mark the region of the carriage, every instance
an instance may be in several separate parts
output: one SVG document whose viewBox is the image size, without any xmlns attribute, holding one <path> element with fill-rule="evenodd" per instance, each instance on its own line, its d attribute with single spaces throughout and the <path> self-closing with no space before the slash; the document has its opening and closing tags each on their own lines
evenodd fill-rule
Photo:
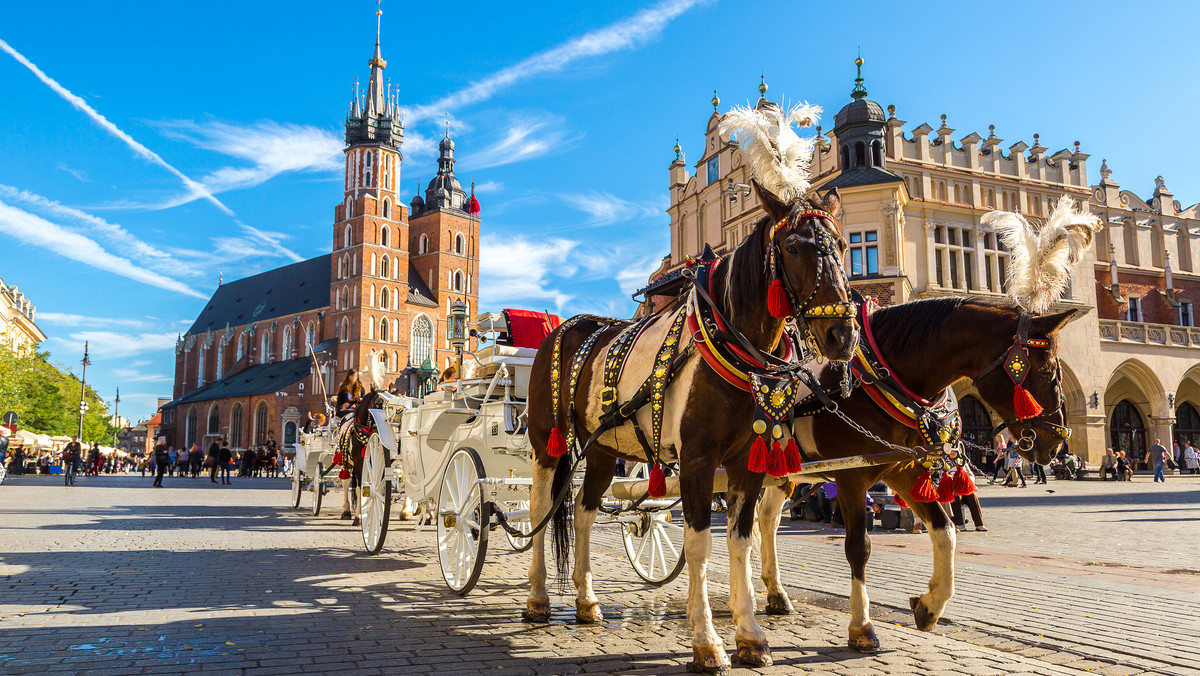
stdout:
<svg viewBox="0 0 1200 676">
<path fill-rule="evenodd" d="M 332 480 L 330 474 L 336 475 L 339 468 L 333 463 L 334 453 L 333 446 L 337 431 L 332 426 L 321 426 L 302 434 L 296 447 L 296 452 L 292 468 L 291 485 L 291 505 L 293 509 L 299 509 L 303 493 L 312 493 L 311 513 L 315 516 L 319 515 L 322 507 L 323 496 L 330 490 Z"/>
</svg>

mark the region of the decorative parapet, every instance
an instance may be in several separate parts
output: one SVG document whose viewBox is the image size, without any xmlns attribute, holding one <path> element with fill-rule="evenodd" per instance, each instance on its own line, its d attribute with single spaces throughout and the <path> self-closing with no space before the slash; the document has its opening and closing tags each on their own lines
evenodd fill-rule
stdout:
<svg viewBox="0 0 1200 676">
<path fill-rule="evenodd" d="M 1200 348 L 1200 328 L 1110 320 L 1099 320 L 1099 336 L 1101 341 L 1175 347 Z"/>
</svg>

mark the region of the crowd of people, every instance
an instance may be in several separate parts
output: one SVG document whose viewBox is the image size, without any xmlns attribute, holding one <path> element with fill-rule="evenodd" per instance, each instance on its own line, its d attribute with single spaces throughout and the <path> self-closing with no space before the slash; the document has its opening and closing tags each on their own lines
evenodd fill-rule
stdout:
<svg viewBox="0 0 1200 676">
<path fill-rule="evenodd" d="M 1153 483 L 1165 482 L 1164 472 L 1168 467 L 1178 469 L 1181 474 L 1200 474 L 1200 449 L 1196 448 L 1190 440 L 1185 440 L 1182 444 L 1174 442 L 1170 451 L 1161 443 L 1161 439 L 1155 439 L 1155 442 L 1142 457 L 1148 468 L 1154 471 Z M 1101 461 L 1100 471 L 1102 480 L 1125 481 L 1133 481 L 1136 460 L 1128 455 L 1124 450 L 1116 451 L 1109 447 Z"/>
<path fill-rule="evenodd" d="M 205 452 L 197 441 L 186 449 L 178 449 L 164 443 L 157 445 L 153 453 L 148 468 L 154 476 L 153 487 L 163 487 L 164 477 L 199 478 L 203 472 L 214 484 L 231 485 L 233 473 L 240 478 L 269 477 L 273 478 L 290 474 L 290 460 L 281 452 L 271 433 L 265 443 L 255 448 L 240 450 L 231 449 L 226 439 L 214 439 Z"/>
<path fill-rule="evenodd" d="M 1000 483 L 1000 475 L 1004 475 L 1003 486 L 1027 488 L 1028 483 L 1025 471 L 1026 462 L 1019 453 L 1017 442 L 1011 437 L 996 436 L 994 445 L 984 456 L 983 468 L 990 484 Z M 1056 478 L 1067 480 L 1084 478 L 1088 471 L 1085 461 L 1070 450 L 1068 442 L 1064 442 L 1060 451 L 1047 465 L 1030 462 L 1034 485 L 1048 484 L 1047 466 Z"/>
</svg>

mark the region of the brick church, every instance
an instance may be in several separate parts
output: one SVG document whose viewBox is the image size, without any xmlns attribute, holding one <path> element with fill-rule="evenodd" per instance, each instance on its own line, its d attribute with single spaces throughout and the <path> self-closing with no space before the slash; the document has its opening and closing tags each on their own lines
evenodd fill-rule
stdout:
<svg viewBox="0 0 1200 676">
<path fill-rule="evenodd" d="M 235 450 L 260 445 L 272 438 L 284 448 L 293 445 L 310 412 L 319 413 L 349 369 L 366 370 L 373 359 L 382 364 L 387 384 L 404 393 L 421 394 L 454 357 L 445 337 L 445 319 L 452 301 L 464 300 L 470 313 L 477 312 L 479 261 L 478 202 L 463 189 L 454 172 L 454 145 L 448 130 L 440 143 L 437 176 L 406 207 L 399 200 L 403 128 L 394 94 L 385 90 L 377 17 L 377 34 L 365 96 L 356 91 L 346 123 L 344 197 L 334 210 L 331 253 L 220 285 L 188 331 L 177 340 L 173 400 L 162 408 L 162 437 L 178 447 L 197 442 L 206 447 L 215 438 L 225 438 Z"/>
</svg>

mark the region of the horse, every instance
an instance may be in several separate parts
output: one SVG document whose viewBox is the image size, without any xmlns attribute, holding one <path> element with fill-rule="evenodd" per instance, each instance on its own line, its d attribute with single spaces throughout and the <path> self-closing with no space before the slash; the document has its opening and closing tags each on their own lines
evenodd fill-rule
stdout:
<svg viewBox="0 0 1200 676">
<path fill-rule="evenodd" d="M 767 212 L 747 238 L 724 260 L 701 260 L 688 270 L 698 280 L 689 296 L 638 323 L 583 316 L 566 321 L 541 343 L 530 377 L 528 434 L 534 453 L 531 499 L 531 523 L 540 524 L 553 509 L 555 552 L 560 582 L 565 580 L 573 516 L 568 505 L 576 434 L 594 437 L 586 445 L 586 475 L 574 509 L 576 620 L 584 624 L 603 620 L 588 561 L 589 537 L 603 494 L 614 476 L 616 458 L 653 464 L 650 486 L 663 481 L 661 463 L 677 461 L 685 531 L 684 553 L 689 567 L 688 617 L 693 630 L 693 669 L 720 671 L 729 667 L 729 658 L 713 626 L 707 591 L 707 564 L 711 552 L 710 509 L 717 466 L 727 467 L 730 521 L 731 609 L 737 621 L 737 657 L 743 664 L 770 665 L 770 646 L 754 618 L 754 592 L 749 573 L 754 510 L 765 474 L 749 468 L 756 399 L 720 373 L 720 363 L 709 360 L 715 348 L 700 333 L 714 330 L 725 336 L 726 356 L 732 351 L 762 363 L 796 364 L 800 347 L 784 326 L 789 317 L 808 332 L 807 341 L 828 359 L 847 360 L 859 340 L 841 260 L 846 246 L 834 215 L 840 208 L 840 196 L 832 189 L 818 203 L 794 196 L 788 203 L 756 181 L 751 184 Z M 529 594 L 523 616 L 530 622 L 548 622 L 551 607 L 546 589 L 545 530 L 534 534 Z M 627 358 L 618 377 L 610 378 L 608 366 L 622 352 Z M 560 362 L 560 355 L 572 355 L 569 367 Z M 646 428 L 654 439 L 643 445 Z M 641 396 L 643 407 L 629 400 Z M 709 285 L 698 283 L 707 274 Z"/>
<path fill-rule="evenodd" d="M 1030 462 L 1048 463 L 1067 436 L 1058 349 L 1060 329 L 1074 317 L 1075 310 L 1031 317 L 1012 302 L 966 297 L 944 297 L 916 301 L 879 309 L 863 321 L 863 349 L 872 349 L 888 373 L 876 375 L 892 384 L 890 392 L 928 410 L 940 400 L 945 402 L 950 385 L 962 379 L 972 379 L 982 400 L 1002 417 L 1014 438 L 1020 439 L 1019 453 Z M 880 647 L 870 617 L 864 570 L 871 551 L 866 525 L 866 489 L 882 479 L 908 505 L 927 527 L 933 544 L 934 564 L 927 591 L 909 600 L 918 629 L 931 632 L 954 591 L 953 568 L 955 528 L 938 502 L 947 502 L 953 493 L 939 490 L 937 501 L 925 502 L 915 489 L 925 470 L 918 460 L 831 472 L 846 530 L 845 553 L 851 569 L 849 648 L 868 653 Z M 847 423 L 843 417 L 818 404 L 796 419 L 796 434 L 807 461 L 879 453 L 886 449 Z M 866 374 L 849 396 L 837 402 L 837 411 L 888 443 L 909 447 L 928 442 L 919 429 L 900 421 L 877 402 L 880 389 L 870 390 L 872 377 Z M 791 492 L 792 484 L 768 487 L 758 508 L 763 578 L 769 599 L 787 599 L 779 578 L 776 534 L 783 504 Z M 1019 411 L 1014 381 L 1001 365 L 1015 349 L 1026 357 L 1022 386 L 1044 411 L 1031 417 Z M 828 368 L 818 375 L 830 396 L 837 396 L 839 374 Z M 772 601 L 770 612 L 791 611 Z M 952 479 L 948 472 L 938 483 L 938 488 Z M 969 463 L 956 472 L 969 472 Z M 947 421 L 952 429 L 958 419 Z"/>
<path fill-rule="evenodd" d="M 344 520 L 351 519 L 354 526 L 360 525 L 361 485 L 365 447 L 371 435 L 377 432 L 375 421 L 370 412 L 373 408 L 378 409 L 383 408 L 382 397 L 379 390 L 373 385 L 370 391 L 359 400 L 353 414 L 347 417 L 340 423 L 335 439 L 337 451 L 333 463 L 343 465 L 338 477 L 341 482 L 343 490 L 343 509 L 340 518 Z"/>
</svg>

